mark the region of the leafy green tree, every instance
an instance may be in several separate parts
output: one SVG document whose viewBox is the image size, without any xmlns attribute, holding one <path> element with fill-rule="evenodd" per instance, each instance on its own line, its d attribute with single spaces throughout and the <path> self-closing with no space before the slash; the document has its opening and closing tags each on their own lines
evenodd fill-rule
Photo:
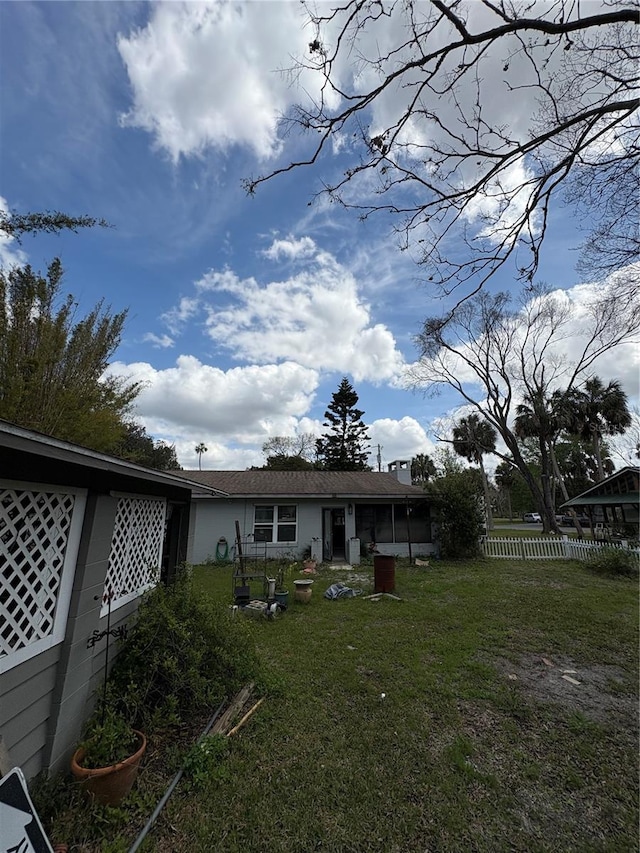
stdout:
<svg viewBox="0 0 640 853">
<path fill-rule="evenodd" d="M 443 462 L 440 469 L 439 476 L 425 484 L 425 492 L 431 496 L 439 522 L 439 537 L 442 556 L 448 558 L 464 558 L 477 556 L 480 552 L 480 540 L 483 530 L 484 520 L 482 511 L 483 487 L 481 475 L 478 469 L 464 467 L 450 452 L 440 455 Z"/>
<path fill-rule="evenodd" d="M 463 417 L 453 429 L 453 449 L 456 454 L 479 466 L 481 474 L 484 494 L 486 521 L 487 530 L 493 529 L 493 524 L 489 484 L 483 461 L 484 455 L 495 453 L 496 448 L 497 432 L 488 421 L 481 419 L 476 413 L 471 413 L 467 417 Z"/>
<path fill-rule="evenodd" d="M 119 344 L 127 312 L 112 314 L 101 300 L 83 319 L 76 321 L 77 306 L 72 296 L 61 297 L 62 265 L 57 258 L 50 263 L 45 277 L 35 272 L 30 265 L 0 271 L 0 417 L 17 424 L 100 451 L 113 452 L 125 435 L 124 420 L 139 389 L 139 384 L 104 375 L 109 361 Z"/>
<path fill-rule="evenodd" d="M 574 415 L 569 431 L 580 436 L 583 440 L 591 442 L 596 463 L 598 480 L 603 480 L 606 475 L 603 462 L 602 447 L 603 436 L 621 434 L 632 424 L 632 418 L 628 407 L 627 396 L 622 389 L 619 381 L 613 379 L 606 387 L 598 375 L 586 380 L 582 388 L 574 390 L 571 396 Z"/>
<path fill-rule="evenodd" d="M 428 454 L 418 454 L 411 460 L 411 474 L 412 484 L 417 485 L 422 485 L 427 482 L 437 474 L 436 466 L 434 462 Z"/>
<path fill-rule="evenodd" d="M 115 455 L 134 463 L 161 470 L 181 470 L 174 446 L 162 441 L 156 441 L 147 434 L 145 427 L 133 422 L 128 422 L 124 425 L 125 435 L 121 443 L 114 451 Z"/>
<path fill-rule="evenodd" d="M 330 430 L 323 434 L 316 442 L 317 455 L 321 466 L 327 470 L 350 471 L 364 471 L 371 470 L 367 462 L 368 435 L 366 426 L 361 419 L 364 412 L 355 407 L 359 397 L 345 376 L 325 412 L 326 421 L 322 425 Z"/>
<path fill-rule="evenodd" d="M 268 457 L 264 466 L 252 466 L 257 470 L 314 470 L 316 467 L 314 463 L 299 455 L 293 455 L 277 454 Z"/>
</svg>

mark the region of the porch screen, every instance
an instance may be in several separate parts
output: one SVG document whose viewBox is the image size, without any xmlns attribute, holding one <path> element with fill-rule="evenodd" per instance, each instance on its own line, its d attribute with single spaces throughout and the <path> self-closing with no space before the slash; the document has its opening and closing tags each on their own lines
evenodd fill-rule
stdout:
<svg viewBox="0 0 640 853">
<path fill-rule="evenodd" d="M 355 507 L 356 535 L 363 543 L 375 542 L 396 543 L 404 543 L 408 541 L 407 517 L 407 507 L 405 503 L 399 504 L 362 505 L 357 503 Z M 409 503 L 409 518 L 411 542 L 431 542 L 430 510 L 425 502 L 415 503 Z"/>
</svg>

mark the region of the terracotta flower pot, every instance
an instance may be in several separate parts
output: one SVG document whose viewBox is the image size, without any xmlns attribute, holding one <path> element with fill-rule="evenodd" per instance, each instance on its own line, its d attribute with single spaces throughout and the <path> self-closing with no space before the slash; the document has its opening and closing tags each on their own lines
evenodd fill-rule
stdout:
<svg viewBox="0 0 640 853">
<path fill-rule="evenodd" d="M 139 739 L 140 745 L 135 753 L 117 764 L 101 768 L 86 768 L 81 765 L 86 751 L 81 747 L 74 754 L 71 761 L 71 771 L 74 777 L 83 784 L 88 793 L 99 803 L 113 806 L 118 805 L 130 791 L 136 779 L 141 759 L 146 749 L 147 742 L 145 735 L 141 732 L 134 730 Z"/>
</svg>

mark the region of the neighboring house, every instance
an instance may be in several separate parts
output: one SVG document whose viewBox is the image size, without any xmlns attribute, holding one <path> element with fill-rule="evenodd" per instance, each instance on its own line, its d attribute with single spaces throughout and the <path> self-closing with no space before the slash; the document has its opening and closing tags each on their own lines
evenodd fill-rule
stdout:
<svg viewBox="0 0 640 853">
<path fill-rule="evenodd" d="M 640 519 L 639 507 L 640 501 L 640 467 L 626 466 L 572 499 L 562 504 L 562 508 L 570 508 L 580 511 L 584 511 L 591 521 L 591 525 L 596 531 L 599 527 L 610 534 L 638 538 Z"/>
<path fill-rule="evenodd" d="M 104 673 L 107 611 L 107 591 L 111 591 L 111 627 L 116 632 L 132 621 L 142 593 L 157 583 L 159 575 L 170 576 L 187 555 L 191 484 L 177 475 L 155 471 L 0 421 L 0 735 L 13 765 L 20 766 L 28 779 L 45 769 L 56 771 L 66 766 L 94 702 L 93 694 Z M 110 660 L 116 655 L 117 642 L 111 639 Z"/>
<path fill-rule="evenodd" d="M 243 542 L 256 555 L 262 554 L 268 558 L 286 555 L 299 559 L 308 548 L 317 560 L 358 562 L 362 548 L 368 549 L 374 544 L 380 553 L 397 555 L 426 554 L 435 552 L 434 529 L 429 500 L 421 488 L 411 485 L 409 461 L 390 463 L 388 473 L 364 472 L 247 470 L 241 471 L 185 471 L 180 474 L 198 484 L 228 493 L 227 499 L 213 499 L 210 494 L 194 490 L 191 520 L 189 561 L 199 563 L 214 559 L 228 549 L 229 557 L 235 556 L 236 522 Z"/>
</svg>

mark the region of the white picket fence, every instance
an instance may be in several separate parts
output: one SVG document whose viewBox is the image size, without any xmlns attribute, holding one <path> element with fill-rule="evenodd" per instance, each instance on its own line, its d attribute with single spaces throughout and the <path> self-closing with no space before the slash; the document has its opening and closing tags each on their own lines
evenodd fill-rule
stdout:
<svg viewBox="0 0 640 853">
<path fill-rule="evenodd" d="M 482 552 L 485 556 L 500 559 L 544 560 L 565 559 L 585 560 L 600 550 L 613 547 L 624 548 L 634 554 L 640 562 L 640 548 L 628 548 L 626 542 L 616 543 L 603 543 L 572 539 L 565 536 L 545 538 L 484 538 L 481 543 Z"/>
</svg>

